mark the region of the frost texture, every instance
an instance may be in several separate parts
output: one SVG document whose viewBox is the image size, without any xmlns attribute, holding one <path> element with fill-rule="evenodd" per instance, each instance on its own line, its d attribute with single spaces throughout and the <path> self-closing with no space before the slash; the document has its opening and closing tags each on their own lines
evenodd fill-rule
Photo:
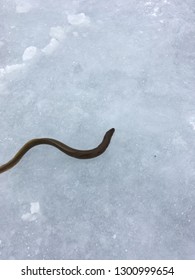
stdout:
<svg viewBox="0 0 195 280">
<path fill-rule="evenodd" d="M 194 86 L 195 43 L 194 0 L 131 0 L 101 0 L 97 1 L 89 0 L 51 0 L 45 1 L 35 0 L 1 0 L 0 16 L 1 20 L 0 31 L 0 164 L 7 162 L 25 142 L 33 138 L 44 137 L 56 138 L 77 149 L 87 149 L 97 146 L 108 129 L 115 127 L 116 131 L 108 150 L 100 157 L 90 160 L 79 160 L 71 158 L 48 146 L 39 146 L 28 152 L 18 165 L 9 171 L 0 175 L 0 259 L 195 259 L 195 105 Z"/>
</svg>

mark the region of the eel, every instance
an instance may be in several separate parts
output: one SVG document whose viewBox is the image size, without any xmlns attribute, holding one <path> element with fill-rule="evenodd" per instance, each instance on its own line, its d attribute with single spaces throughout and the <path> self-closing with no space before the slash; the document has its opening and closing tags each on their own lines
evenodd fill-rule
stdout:
<svg viewBox="0 0 195 280">
<path fill-rule="evenodd" d="M 79 159 L 89 159 L 94 158 L 102 154 L 107 148 L 111 140 L 113 134 L 115 130 L 114 127 L 106 132 L 102 141 L 96 148 L 89 150 L 80 150 L 72 148 L 59 141 L 55 139 L 47 138 L 39 138 L 33 139 L 29 141 L 25 144 L 22 147 L 15 155 L 11 160 L 4 164 L 0 166 L 0 173 L 2 173 L 10 169 L 15 166 L 28 151 L 35 146 L 44 144 L 52 146 L 58 149 L 62 152 L 72 157 Z"/>
</svg>

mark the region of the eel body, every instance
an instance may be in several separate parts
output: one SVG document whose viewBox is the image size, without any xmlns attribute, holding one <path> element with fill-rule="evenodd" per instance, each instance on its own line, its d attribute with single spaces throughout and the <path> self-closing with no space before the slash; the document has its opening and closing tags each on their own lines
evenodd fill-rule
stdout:
<svg viewBox="0 0 195 280">
<path fill-rule="evenodd" d="M 0 173 L 2 173 L 10 169 L 15 166 L 28 151 L 35 146 L 44 144 L 53 146 L 69 156 L 80 159 L 89 159 L 94 158 L 102 154 L 107 148 L 111 140 L 113 134 L 115 130 L 114 128 L 113 128 L 106 132 L 102 141 L 96 148 L 89 150 L 80 150 L 72 148 L 57 140 L 49 138 L 41 138 L 33 139 L 27 142 L 16 154 L 11 160 L 4 164 L 0 166 Z"/>
</svg>

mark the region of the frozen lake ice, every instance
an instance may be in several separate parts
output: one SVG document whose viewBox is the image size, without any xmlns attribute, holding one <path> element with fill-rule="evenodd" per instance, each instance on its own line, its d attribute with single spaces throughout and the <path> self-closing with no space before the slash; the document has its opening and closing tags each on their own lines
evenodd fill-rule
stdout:
<svg viewBox="0 0 195 280">
<path fill-rule="evenodd" d="M 98 0 L 55 0 L 0 0 L 0 165 L 8 161 L 24 143 L 33 138 L 48 137 L 57 139 L 75 148 L 82 149 L 91 149 L 99 144 L 105 132 L 113 126 L 116 130 L 107 151 L 99 157 L 91 160 L 80 160 L 71 158 L 48 146 L 40 146 L 30 150 L 16 167 L 0 175 L 0 259 L 195 259 L 195 74 L 195 6 L 193 0 Z"/>
</svg>

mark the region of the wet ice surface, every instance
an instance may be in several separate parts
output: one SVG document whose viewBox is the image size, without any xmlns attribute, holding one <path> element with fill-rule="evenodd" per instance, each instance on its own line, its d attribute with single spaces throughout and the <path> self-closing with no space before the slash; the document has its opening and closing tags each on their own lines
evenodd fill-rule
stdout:
<svg viewBox="0 0 195 280">
<path fill-rule="evenodd" d="M 108 150 L 100 157 L 90 160 L 79 160 L 68 157 L 52 147 L 40 146 L 30 151 L 16 167 L 0 175 L 0 259 L 184 259 L 195 258 L 195 121 L 194 74 L 195 50 L 194 5 L 193 0 L 130 1 L 104 0 L 49 1 L 31 0 L 25 1 L 1 0 L 0 51 L 0 165 L 8 161 L 23 144 L 32 138 L 41 137 L 56 138 L 75 148 L 84 149 L 92 148 L 99 144 L 105 132 L 114 126 L 116 130 Z"/>
</svg>

